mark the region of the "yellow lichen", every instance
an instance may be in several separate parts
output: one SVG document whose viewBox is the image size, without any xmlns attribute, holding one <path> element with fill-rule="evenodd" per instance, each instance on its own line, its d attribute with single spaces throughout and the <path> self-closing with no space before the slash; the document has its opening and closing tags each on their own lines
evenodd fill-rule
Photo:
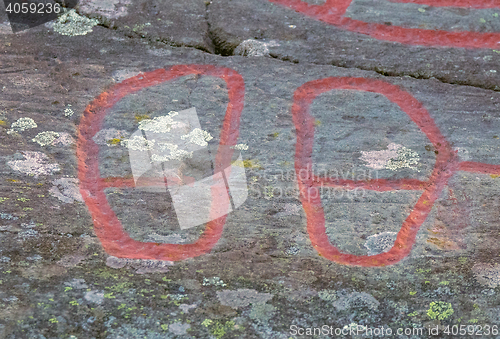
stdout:
<svg viewBox="0 0 500 339">
<path fill-rule="evenodd" d="M 136 114 L 135 117 L 136 121 L 139 122 L 143 120 L 150 119 L 150 116 L 146 114 L 140 115 L 141 114 Z"/>
<path fill-rule="evenodd" d="M 242 160 L 237 160 L 232 163 L 233 166 L 248 168 L 257 169 L 263 169 L 263 167 L 259 164 L 258 160 L 254 160 L 248 159 L 250 160 L 246 160 L 240 161 Z"/>
<path fill-rule="evenodd" d="M 113 139 L 105 141 L 108 143 L 106 144 L 112 145 L 116 145 L 121 144 L 119 143 L 123 140 L 122 139 L 116 138 Z"/>
</svg>

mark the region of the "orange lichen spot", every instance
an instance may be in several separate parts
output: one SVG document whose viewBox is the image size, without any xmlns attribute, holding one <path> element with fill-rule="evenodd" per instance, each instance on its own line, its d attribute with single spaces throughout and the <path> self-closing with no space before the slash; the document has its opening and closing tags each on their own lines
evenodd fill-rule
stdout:
<svg viewBox="0 0 500 339">
<path fill-rule="evenodd" d="M 459 249 L 459 248 L 455 242 L 441 238 L 432 237 L 434 238 L 428 238 L 427 242 L 432 244 L 438 247 L 443 250 L 455 250 Z"/>
</svg>

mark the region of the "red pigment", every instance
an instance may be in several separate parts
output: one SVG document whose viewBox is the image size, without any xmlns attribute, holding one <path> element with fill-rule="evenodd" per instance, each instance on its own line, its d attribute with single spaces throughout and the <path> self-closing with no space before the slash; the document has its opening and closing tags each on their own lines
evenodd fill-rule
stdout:
<svg viewBox="0 0 500 339">
<path fill-rule="evenodd" d="M 427 111 L 420 102 L 407 92 L 396 86 L 383 81 L 364 78 L 332 77 L 305 83 L 295 91 L 292 109 L 293 119 L 297 133 L 295 168 L 300 191 L 300 198 L 307 217 L 307 229 L 311 242 L 320 255 L 332 261 L 342 264 L 364 266 L 382 266 L 394 264 L 408 255 L 415 241 L 417 233 L 451 176 L 458 170 L 487 174 L 500 174 L 500 166 L 473 162 L 459 162 L 456 153 L 437 127 Z M 318 95 L 334 89 L 363 91 L 381 94 L 401 108 L 428 138 L 437 151 L 436 160 L 432 173 L 427 181 L 408 179 L 391 180 L 383 179 L 356 181 L 343 179 L 321 178 L 312 173 L 312 157 L 314 138 L 314 119 L 310 114 L 310 106 Z M 370 256 L 360 256 L 340 252 L 338 248 L 331 244 L 326 233 L 324 212 L 318 186 L 336 187 L 344 189 L 354 189 L 359 188 L 378 191 L 409 190 L 422 190 L 423 192 L 410 214 L 403 223 L 392 248 L 386 252 Z"/>
<path fill-rule="evenodd" d="M 226 81 L 228 89 L 229 102 L 226 112 L 220 136 L 219 151 L 216 156 L 215 173 L 222 171 L 230 165 L 232 151 L 229 146 L 235 146 L 239 133 L 240 118 L 244 103 L 244 80 L 235 70 L 207 65 L 177 65 L 167 70 L 160 69 L 135 76 L 115 85 L 95 98 L 86 108 L 79 126 L 77 146 L 78 172 L 80 183 L 80 191 L 94 221 L 94 229 L 106 252 L 111 255 L 123 258 L 146 259 L 175 261 L 198 256 L 209 252 L 220 238 L 226 220 L 226 216 L 208 222 L 204 232 L 196 242 L 189 244 L 174 244 L 143 242 L 132 239 L 125 231 L 120 221 L 108 203 L 104 190 L 107 187 L 133 187 L 133 180 L 126 178 L 101 178 L 98 163 L 98 156 L 99 148 L 91 138 L 102 128 L 103 121 L 106 115 L 117 102 L 124 97 L 145 88 L 157 85 L 191 74 L 217 77 Z M 227 188 L 222 192 L 216 188 L 212 187 L 212 197 L 211 214 L 220 209 L 227 210 L 229 206 L 219 201 L 218 197 L 228 195 Z"/>
<path fill-rule="evenodd" d="M 343 16 L 353 0 L 328 0 L 322 5 L 313 5 L 300 0 L 268 0 L 271 2 L 279 4 L 318 20 L 327 23 L 336 27 L 354 32 L 367 35 L 380 40 L 396 42 L 411 45 L 474 48 L 500 49 L 500 33 L 495 32 L 491 33 L 487 33 L 464 31 L 452 31 L 411 28 L 374 23 L 364 22 Z M 489 0 L 468 1 L 438 0 L 402 0 L 398 2 L 412 2 L 426 4 L 433 6 L 445 6 L 439 4 L 448 3 L 447 7 L 452 6 L 479 8 L 500 8 L 500 2 Z"/>
</svg>

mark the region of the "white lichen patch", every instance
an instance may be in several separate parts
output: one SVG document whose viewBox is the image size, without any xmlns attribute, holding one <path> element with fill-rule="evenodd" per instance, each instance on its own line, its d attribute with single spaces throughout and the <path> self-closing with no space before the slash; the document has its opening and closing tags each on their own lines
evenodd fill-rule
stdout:
<svg viewBox="0 0 500 339">
<path fill-rule="evenodd" d="M 161 133 L 170 132 L 172 128 L 176 128 L 179 123 L 174 122 L 173 117 L 178 115 L 178 112 L 174 111 L 170 111 L 166 116 L 155 117 L 154 119 L 145 119 L 139 122 L 139 129 L 145 131 L 149 131 L 155 133 Z"/>
<path fill-rule="evenodd" d="M 86 300 L 90 302 L 95 303 L 99 305 L 104 301 L 104 292 L 96 291 L 89 291 L 85 293 L 84 298 Z"/>
<path fill-rule="evenodd" d="M 137 136 L 137 135 L 130 139 L 121 140 L 121 144 L 122 146 L 127 147 L 132 150 L 141 151 L 148 151 L 153 149 L 155 142 L 155 140 L 148 140 L 141 136 Z"/>
<path fill-rule="evenodd" d="M 43 257 L 37 254 L 35 254 L 35 255 L 27 257 L 26 259 L 30 261 L 39 261 L 43 259 Z"/>
<path fill-rule="evenodd" d="M 273 295 L 268 293 L 260 293 L 255 290 L 251 289 L 239 289 L 237 290 L 229 290 L 217 291 L 217 296 L 219 300 L 222 305 L 229 306 L 236 309 L 247 306 L 251 304 L 264 303 L 273 298 Z"/>
<path fill-rule="evenodd" d="M 84 279 L 78 279 L 74 278 L 73 280 L 69 282 L 65 282 L 64 285 L 69 286 L 75 289 L 87 289 L 88 287 Z"/>
<path fill-rule="evenodd" d="M 361 160 L 367 162 L 366 166 L 375 169 L 388 169 L 394 171 L 404 168 L 408 168 L 419 171 L 415 166 L 418 165 L 420 158 L 417 153 L 399 144 L 392 143 L 388 145 L 388 149 L 379 151 L 362 152 Z"/>
<path fill-rule="evenodd" d="M 106 261 L 106 265 L 111 268 L 118 269 L 123 268 L 127 266 L 131 268 L 137 269 L 136 274 L 158 273 L 165 273 L 169 271 L 169 267 L 173 265 L 173 262 L 162 260 L 146 260 L 134 259 L 120 258 L 112 256 L 109 256 Z"/>
<path fill-rule="evenodd" d="M 71 108 L 70 109 L 71 105 L 67 105 L 69 106 L 65 109 L 64 110 L 64 114 L 66 117 L 70 117 L 71 116 L 75 113 L 74 112 Z"/>
<path fill-rule="evenodd" d="M 185 243 L 187 241 L 185 238 L 178 234 L 173 234 L 165 236 L 164 235 L 160 235 L 154 232 L 148 235 L 148 237 L 150 242 L 159 242 L 177 244 Z"/>
<path fill-rule="evenodd" d="M 83 199 L 80 193 L 78 183 L 78 178 L 60 178 L 52 181 L 53 187 L 49 191 L 50 194 L 56 197 L 61 201 L 65 203 L 72 203 L 76 201 L 83 202 Z"/>
<path fill-rule="evenodd" d="M 99 21 L 96 19 L 90 19 L 84 16 L 77 14 L 75 10 L 72 9 L 67 12 L 59 17 L 56 22 L 52 24 L 52 28 L 58 33 L 62 35 L 71 36 L 78 36 L 85 35 L 93 31 L 94 26 L 98 25 Z"/>
<path fill-rule="evenodd" d="M 214 277 L 210 278 L 204 278 L 203 281 L 203 286 L 220 286 L 225 287 L 226 285 L 223 280 L 222 280 L 218 277 Z"/>
<path fill-rule="evenodd" d="M 415 166 L 419 164 L 420 159 L 419 154 L 405 147 L 402 147 L 397 150 L 397 157 L 389 159 L 385 167 L 387 169 L 394 171 L 404 168 L 409 168 L 413 170 L 420 171 Z"/>
<path fill-rule="evenodd" d="M 213 139 L 209 132 L 203 130 L 199 128 L 195 128 L 189 133 L 180 137 L 183 140 L 188 139 L 189 142 L 200 146 L 206 146 L 208 145 L 207 141 L 209 141 Z"/>
<path fill-rule="evenodd" d="M 269 47 L 274 47 L 280 45 L 275 41 L 265 42 L 252 39 L 247 39 L 241 43 L 235 48 L 234 53 L 235 55 L 250 56 L 269 56 Z"/>
<path fill-rule="evenodd" d="M 112 73 L 112 77 L 115 82 L 120 82 L 124 80 L 138 75 L 139 74 L 141 74 L 141 72 L 136 70 L 132 70 L 122 69 L 124 70 L 119 70 L 115 71 Z"/>
<path fill-rule="evenodd" d="M 134 25 L 133 30 L 132 28 L 133 32 L 141 32 L 143 31 L 145 27 L 150 26 L 151 26 L 151 23 L 147 22 L 143 24 L 138 24 Z"/>
<path fill-rule="evenodd" d="M 32 139 L 32 141 L 37 143 L 41 146 L 45 146 L 50 145 L 60 136 L 59 133 L 52 131 L 46 131 L 44 132 L 38 133 L 36 137 Z"/>
<path fill-rule="evenodd" d="M 32 118 L 24 117 L 23 117 L 12 123 L 10 130 L 7 131 L 8 134 L 11 134 L 15 132 L 22 132 L 28 129 L 30 129 L 37 128 L 37 124 L 35 122 Z"/>
<path fill-rule="evenodd" d="M 35 238 L 39 236 L 39 232 L 35 229 L 36 225 L 32 220 L 29 224 L 27 223 L 22 223 L 21 226 L 21 230 L 17 235 L 18 240 L 23 241 L 24 241 L 31 238 Z"/>
<path fill-rule="evenodd" d="M 489 287 L 494 288 L 500 285 L 500 267 L 497 263 L 493 264 L 480 263 L 473 266 L 472 270 L 474 274 L 476 280 L 481 284 Z"/>
<path fill-rule="evenodd" d="M 98 14 L 110 19 L 114 19 L 128 15 L 127 9 L 127 5 L 131 5 L 131 0 L 81 0 L 79 4 L 79 8 L 82 13 L 91 14 L 89 13 Z"/>
<path fill-rule="evenodd" d="M 19 218 L 12 215 L 13 214 L 4 213 L 0 213 L 0 219 L 9 220 L 16 220 Z"/>
<path fill-rule="evenodd" d="M 348 310 L 358 308 L 367 308 L 371 310 L 376 310 L 381 303 L 372 296 L 372 295 L 365 292 L 355 292 L 357 291 L 339 296 L 339 299 L 333 302 L 333 306 L 339 311 Z"/>
<path fill-rule="evenodd" d="M 323 300 L 326 301 L 333 301 L 337 299 L 337 295 L 335 290 L 323 290 L 318 292 L 318 297 Z"/>
<path fill-rule="evenodd" d="M 151 160 L 155 162 L 163 162 L 171 160 L 181 160 L 185 158 L 191 158 L 193 155 L 193 151 L 190 152 L 183 150 L 178 149 L 178 145 L 169 143 L 158 143 L 158 147 L 161 151 L 165 151 L 167 148 L 170 152 L 170 154 L 165 156 L 162 156 L 155 154 L 152 155 Z"/>
<path fill-rule="evenodd" d="M 9 302 L 15 302 L 19 299 L 15 296 L 9 296 L 11 297 L 3 298 L 4 301 Z"/>
<path fill-rule="evenodd" d="M 36 177 L 40 175 L 50 175 L 61 170 L 58 164 L 53 164 L 49 163 L 49 159 L 47 155 L 41 152 L 26 151 L 21 153 L 25 156 L 25 160 L 15 160 L 7 162 L 7 163 L 13 170 L 21 172 L 28 175 L 32 175 Z"/>
<path fill-rule="evenodd" d="M 374 255 L 386 252 L 390 250 L 393 246 L 396 239 L 397 233 L 395 232 L 384 232 L 372 235 L 368 237 L 364 245 L 364 246 L 368 251 L 368 255 Z"/>
<path fill-rule="evenodd" d="M 269 304 L 263 303 L 256 303 L 252 305 L 252 308 L 249 315 L 249 318 L 255 320 L 263 322 L 267 322 L 268 321 L 273 317 L 277 310 L 274 306 Z"/>
<path fill-rule="evenodd" d="M 187 330 L 191 328 L 190 324 L 178 322 L 177 322 L 170 325 L 169 326 L 168 330 L 175 335 L 185 335 L 187 334 Z"/>
<path fill-rule="evenodd" d="M 243 150 L 247 150 L 249 149 L 248 145 L 244 144 L 238 144 L 234 146 L 231 146 L 231 149 L 234 149 L 242 151 Z"/>
</svg>

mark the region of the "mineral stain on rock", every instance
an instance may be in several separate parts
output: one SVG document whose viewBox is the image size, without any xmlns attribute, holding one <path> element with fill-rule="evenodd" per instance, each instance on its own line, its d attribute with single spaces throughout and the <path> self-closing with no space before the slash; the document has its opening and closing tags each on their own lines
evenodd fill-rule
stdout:
<svg viewBox="0 0 500 339">
<path fill-rule="evenodd" d="M 24 160 L 16 160 L 8 161 L 7 163 L 13 170 L 18 171 L 24 174 L 29 175 L 36 177 L 40 175 L 50 175 L 60 171 L 60 168 L 58 164 L 50 163 L 50 159 L 45 153 L 39 152 L 28 151 L 24 151 L 20 153 L 22 153 Z"/>
<path fill-rule="evenodd" d="M 52 181 L 53 187 L 49 191 L 52 195 L 56 197 L 61 201 L 65 203 L 72 203 L 77 201 L 79 202 L 83 202 L 83 199 L 80 193 L 78 183 L 78 179 L 74 178 L 60 178 Z"/>
<path fill-rule="evenodd" d="M 375 169 L 389 169 L 393 171 L 404 168 L 408 168 L 418 170 L 415 166 L 418 164 L 420 158 L 417 153 L 401 145 L 393 143 L 389 143 L 387 150 L 375 151 L 361 151 L 362 155 L 360 159 L 366 162 L 368 167 Z"/>
</svg>

